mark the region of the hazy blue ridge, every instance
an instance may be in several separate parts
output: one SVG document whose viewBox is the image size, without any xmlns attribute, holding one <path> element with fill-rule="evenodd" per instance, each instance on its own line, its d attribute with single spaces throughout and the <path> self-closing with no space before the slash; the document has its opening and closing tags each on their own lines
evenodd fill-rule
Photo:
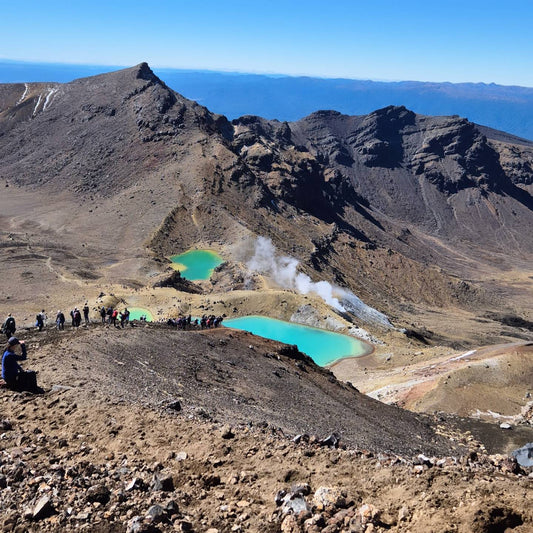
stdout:
<svg viewBox="0 0 533 533">
<path fill-rule="evenodd" d="M 389 105 L 402 105 L 418 113 L 428 115 L 458 115 L 476 123 L 500 130 L 528 139 L 533 140 L 533 88 L 476 83 L 452 84 L 408 81 L 402 82 L 380 82 L 360 80 L 278 76 L 153 68 L 154 72 L 170 87 L 187 98 L 197 101 L 211 111 L 233 119 L 245 115 L 256 115 L 269 119 L 277 119 L 281 121 L 294 121 L 304 117 L 317 110 L 330 109 L 349 115 L 362 115 Z M 44 81 L 68 82 L 76 78 L 89 76 L 122 68 L 118 66 L 103 66 L 27 63 L 2 60 L 0 64 L 0 83 Z"/>
</svg>

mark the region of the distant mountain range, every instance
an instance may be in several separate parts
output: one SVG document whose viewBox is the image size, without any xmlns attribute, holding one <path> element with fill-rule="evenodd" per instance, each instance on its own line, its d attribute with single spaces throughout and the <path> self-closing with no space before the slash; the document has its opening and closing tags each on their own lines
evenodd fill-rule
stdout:
<svg viewBox="0 0 533 533">
<path fill-rule="evenodd" d="M 533 88 L 477 83 L 434 83 L 410 81 L 396 82 L 382 82 L 363 80 L 278 76 L 169 69 L 154 69 L 155 73 L 166 81 L 167 85 L 187 98 L 197 101 L 214 112 L 224 115 L 231 120 L 246 115 L 254 115 L 282 121 L 296 121 L 318 110 L 335 110 L 348 115 L 362 115 L 390 105 L 403 106 L 419 114 L 438 116 L 457 115 L 467 118 L 473 122 L 513 134 L 526 139 L 533 140 Z M 117 70 L 116 66 L 71 65 L 61 64 L 28 63 L 3 60 L 0 64 L 0 83 L 30 82 L 35 81 L 68 82 L 74 79 Z"/>
</svg>

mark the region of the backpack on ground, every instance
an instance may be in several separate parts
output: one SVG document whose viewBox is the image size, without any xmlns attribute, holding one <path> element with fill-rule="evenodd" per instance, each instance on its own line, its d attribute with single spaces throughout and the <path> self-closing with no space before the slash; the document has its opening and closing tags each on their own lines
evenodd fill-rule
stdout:
<svg viewBox="0 0 533 533">
<path fill-rule="evenodd" d="M 34 392 L 38 390 L 37 381 L 37 373 L 32 370 L 28 370 L 21 372 L 18 376 L 18 387 L 20 390 Z"/>
</svg>

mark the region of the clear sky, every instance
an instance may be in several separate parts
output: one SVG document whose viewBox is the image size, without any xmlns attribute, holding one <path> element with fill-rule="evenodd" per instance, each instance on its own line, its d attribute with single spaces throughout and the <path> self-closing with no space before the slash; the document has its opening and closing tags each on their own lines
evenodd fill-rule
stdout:
<svg viewBox="0 0 533 533">
<path fill-rule="evenodd" d="M 0 0 L 0 58 L 25 61 L 130 66 L 146 61 L 154 68 L 165 67 L 380 80 L 401 80 L 497 83 L 533 87 L 533 0 L 192 0 L 93 0 L 89 2 L 82 0 Z"/>
</svg>

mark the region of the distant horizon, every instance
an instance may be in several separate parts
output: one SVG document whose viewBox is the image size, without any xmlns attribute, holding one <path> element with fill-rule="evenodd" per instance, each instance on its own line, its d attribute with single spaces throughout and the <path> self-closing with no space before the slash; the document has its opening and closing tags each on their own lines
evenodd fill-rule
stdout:
<svg viewBox="0 0 533 533">
<path fill-rule="evenodd" d="M 143 60 L 137 62 L 130 65 L 67 62 L 55 61 L 43 61 L 23 60 L 0 57 L 0 64 L 5 63 L 16 65 L 33 65 L 67 67 L 79 67 L 95 69 L 102 69 L 99 73 L 103 73 L 130 68 L 142 63 L 147 63 L 153 71 L 174 71 L 192 73 L 199 73 L 220 74 L 250 76 L 262 76 L 274 78 L 307 78 L 323 80 L 340 80 L 382 83 L 415 83 L 444 85 L 448 84 L 453 85 L 476 85 L 510 87 L 515 87 L 527 89 L 533 89 L 533 86 L 500 83 L 480 81 L 461 81 L 455 82 L 447 80 L 397 79 L 377 79 L 366 77 L 324 76 L 309 74 L 294 74 L 278 72 L 245 71 L 235 70 L 227 70 L 207 68 L 197 68 L 189 67 L 185 68 L 166 66 L 158 66 Z M 28 80 L 22 80 L 18 82 L 6 82 L 2 81 L 2 75 L 0 71 L 0 83 L 22 83 Z M 44 81 L 55 81 L 53 80 L 41 80 Z"/>
<path fill-rule="evenodd" d="M 428 2 L 421 0 L 376 0 L 370 2 L 307 0 L 270 0 L 269 4 L 236 0 L 202 0 L 198 2 L 163 0 L 154 4 L 136 0 L 50 1 L 26 0 L 22 3 L 3 2 L 0 53 L 11 60 L 58 64 L 124 66 L 146 61 L 152 68 L 331 79 L 495 84 L 533 88 L 533 42 L 530 25 L 533 15 L 533 2 L 529 0 L 449 0 L 445 2 Z"/>
</svg>

